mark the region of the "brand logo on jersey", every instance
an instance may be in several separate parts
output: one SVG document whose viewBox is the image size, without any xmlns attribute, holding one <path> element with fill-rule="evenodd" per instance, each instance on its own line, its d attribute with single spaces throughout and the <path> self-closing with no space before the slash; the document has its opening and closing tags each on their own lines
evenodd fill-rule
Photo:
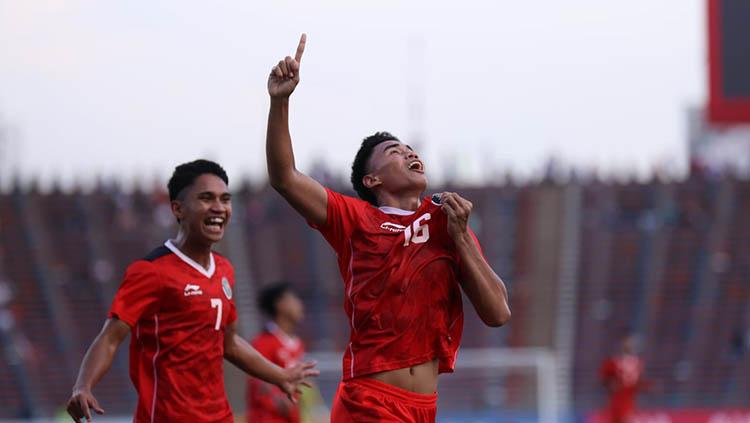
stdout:
<svg viewBox="0 0 750 423">
<path fill-rule="evenodd" d="M 229 282 L 227 278 L 223 276 L 222 281 L 222 288 L 224 293 L 227 298 L 227 299 L 231 300 L 233 295 L 231 287 Z"/>
<path fill-rule="evenodd" d="M 202 295 L 203 293 L 199 285 L 189 284 L 189 283 L 185 285 L 184 292 L 184 296 L 191 296 Z"/>
<path fill-rule="evenodd" d="M 399 224 L 388 222 L 386 222 L 380 225 L 381 229 L 384 229 L 393 232 L 402 232 L 407 228 L 404 226 Z"/>
</svg>

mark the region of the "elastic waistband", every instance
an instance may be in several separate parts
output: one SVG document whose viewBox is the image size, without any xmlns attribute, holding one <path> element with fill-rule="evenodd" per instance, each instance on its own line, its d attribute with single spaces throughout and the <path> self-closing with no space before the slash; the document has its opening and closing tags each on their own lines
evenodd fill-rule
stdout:
<svg viewBox="0 0 750 423">
<path fill-rule="evenodd" d="M 380 381 L 368 378 L 360 377 L 343 382 L 343 383 L 357 385 L 365 389 L 373 390 L 397 400 L 408 403 L 414 406 L 425 408 L 436 407 L 438 394 L 437 393 L 429 394 L 423 394 L 409 391 Z"/>
</svg>

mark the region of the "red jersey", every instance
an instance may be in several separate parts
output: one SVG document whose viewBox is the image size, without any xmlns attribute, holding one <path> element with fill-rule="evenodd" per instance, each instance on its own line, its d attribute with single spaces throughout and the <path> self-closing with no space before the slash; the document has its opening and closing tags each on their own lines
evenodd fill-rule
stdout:
<svg viewBox="0 0 750 423">
<path fill-rule="evenodd" d="M 167 241 L 165 245 L 154 250 L 145 258 L 132 263 L 128 268 L 108 315 L 129 324 L 132 331 L 130 346 L 130 376 L 138 394 L 138 402 L 134 422 L 188 421 L 193 422 L 233 422 L 233 416 L 225 393 L 223 372 L 224 328 L 236 320 L 237 316 L 232 294 L 234 283 L 234 271 L 229 261 L 220 255 L 211 253 L 209 269 L 204 268 L 177 249 L 171 242 Z"/>
<path fill-rule="evenodd" d="M 643 386 L 642 376 L 643 370 L 643 361 L 636 355 L 627 354 L 613 357 L 605 360 L 600 370 L 600 375 L 602 382 L 610 388 L 609 412 L 611 418 L 615 421 L 621 421 L 625 419 L 634 412 L 635 402 L 635 398 L 637 394 Z"/>
<path fill-rule="evenodd" d="M 350 340 L 343 357 L 343 379 L 347 380 L 372 373 L 408 367 L 435 359 L 439 360 L 439 372 L 452 372 L 462 334 L 463 322 L 462 299 L 458 282 L 459 258 L 455 245 L 447 230 L 447 216 L 437 203 L 426 197 L 415 212 L 386 207 L 377 208 L 362 200 L 346 196 L 326 188 L 328 194 L 327 221 L 325 225 L 311 225 L 319 230 L 337 254 L 339 269 L 343 279 L 346 297 L 344 307 L 351 327 Z"/>
<path fill-rule="evenodd" d="M 275 386 L 255 378 L 248 378 L 247 395 L 247 407 L 250 422 L 280 423 L 298 423 L 300 419 L 299 407 L 291 402 L 285 393 Z M 270 361 L 283 368 L 291 367 L 301 361 L 304 354 L 304 345 L 299 338 L 287 335 L 275 324 L 269 323 L 264 331 L 251 341 L 252 346 L 262 355 Z"/>
</svg>

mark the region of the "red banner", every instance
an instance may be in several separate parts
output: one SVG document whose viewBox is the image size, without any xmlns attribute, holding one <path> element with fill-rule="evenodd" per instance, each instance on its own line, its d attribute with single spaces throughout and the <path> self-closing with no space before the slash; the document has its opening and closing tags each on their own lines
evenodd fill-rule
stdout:
<svg viewBox="0 0 750 423">
<path fill-rule="evenodd" d="M 635 413 L 630 423 L 750 423 L 750 409 L 683 409 L 679 410 L 641 410 Z M 601 410 L 591 414 L 587 420 L 588 423 L 610 423 L 610 418 Z"/>
</svg>

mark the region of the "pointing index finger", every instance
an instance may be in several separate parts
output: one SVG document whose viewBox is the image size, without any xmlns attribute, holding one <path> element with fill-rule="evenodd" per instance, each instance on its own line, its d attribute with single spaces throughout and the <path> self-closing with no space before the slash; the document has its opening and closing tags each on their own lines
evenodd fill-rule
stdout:
<svg viewBox="0 0 750 423">
<path fill-rule="evenodd" d="M 295 60 L 299 63 L 301 63 L 302 56 L 304 52 L 306 41 L 306 35 L 304 32 L 301 36 L 296 52 L 295 56 Z"/>
</svg>

